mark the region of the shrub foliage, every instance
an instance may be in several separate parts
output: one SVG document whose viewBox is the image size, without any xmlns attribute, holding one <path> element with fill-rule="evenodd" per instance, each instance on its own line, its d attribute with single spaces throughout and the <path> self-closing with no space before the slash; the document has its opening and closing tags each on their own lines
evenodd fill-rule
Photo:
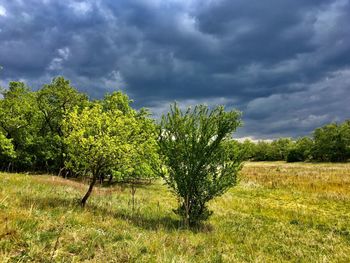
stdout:
<svg viewBox="0 0 350 263">
<path fill-rule="evenodd" d="M 212 110 L 205 106 L 199 105 L 192 109 L 188 108 L 185 112 L 180 109 L 176 103 L 171 108 L 170 112 L 162 118 L 159 131 L 159 146 L 167 167 L 167 171 L 163 173 L 163 177 L 168 186 L 172 189 L 179 199 L 179 206 L 176 211 L 183 219 L 186 226 L 193 226 L 208 218 L 211 213 L 207 207 L 207 202 L 215 197 L 223 194 L 227 189 L 236 184 L 237 180 L 237 173 L 241 167 L 241 160 L 238 155 L 232 155 L 232 151 L 225 146 L 224 142 L 230 139 L 233 133 L 241 123 L 240 118 L 240 113 L 234 110 L 226 112 L 222 106 L 216 108 Z"/>
</svg>

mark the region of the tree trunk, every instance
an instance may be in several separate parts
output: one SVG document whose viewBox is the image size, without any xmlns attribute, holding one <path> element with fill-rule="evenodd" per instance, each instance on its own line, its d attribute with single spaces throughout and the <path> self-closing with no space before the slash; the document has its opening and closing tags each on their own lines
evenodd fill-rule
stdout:
<svg viewBox="0 0 350 263">
<path fill-rule="evenodd" d="M 109 178 L 109 179 L 108 183 L 111 184 L 113 179 L 113 174 L 111 174 Z"/>
<path fill-rule="evenodd" d="M 90 196 L 92 191 L 97 179 L 97 176 L 95 175 L 94 174 L 88 190 L 87 192 L 81 201 L 81 207 L 85 207 L 86 202 L 89 197 Z"/>
<path fill-rule="evenodd" d="M 99 180 L 100 185 L 102 185 L 104 181 L 104 175 L 102 175 L 104 174 L 100 175 Z"/>
<path fill-rule="evenodd" d="M 134 214 L 135 206 L 135 197 L 136 189 L 134 184 L 132 181 L 131 187 L 132 201 L 132 211 Z"/>
<path fill-rule="evenodd" d="M 190 227 L 190 213 L 189 200 L 189 196 L 186 196 L 185 203 L 184 202 L 185 210 L 185 217 L 184 219 L 185 227 L 188 228 Z"/>
<path fill-rule="evenodd" d="M 64 171 L 65 168 L 63 167 L 62 166 L 59 170 L 58 176 L 61 176 L 63 171 Z M 63 178 L 65 178 L 65 176 L 63 173 Z"/>
<path fill-rule="evenodd" d="M 10 172 L 10 167 L 11 169 L 12 164 L 10 161 L 7 168 L 7 172 Z"/>
</svg>

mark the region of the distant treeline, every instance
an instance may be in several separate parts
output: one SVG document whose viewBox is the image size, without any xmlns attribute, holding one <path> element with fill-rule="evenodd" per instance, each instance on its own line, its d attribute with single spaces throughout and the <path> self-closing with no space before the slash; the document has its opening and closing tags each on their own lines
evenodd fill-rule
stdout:
<svg viewBox="0 0 350 263">
<path fill-rule="evenodd" d="M 332 123 L 316 129 L 313 132 L 310 137 L 302 137 L 296 140 L 293 140 L 289 138 L 280 138 L 271 142 L 263 141 L 253 142 L 249 140 L 242 142 L 235 141 L 233 147 L 238 148 L 244 160 L 261 161 L 279 161 L 284 160 L 288 162 L 312 161 L 317 162 L 344 162 L 350 160 L 350 120 L 346 120 L 345 122 L 339 124 L 337 123 Z"/>
</svg>

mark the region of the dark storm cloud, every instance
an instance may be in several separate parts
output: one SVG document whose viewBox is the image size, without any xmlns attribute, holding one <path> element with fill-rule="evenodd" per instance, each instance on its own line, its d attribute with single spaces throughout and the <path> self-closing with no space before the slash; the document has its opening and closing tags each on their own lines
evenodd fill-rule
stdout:
<svg viewBox="0 0 350 263">
<path fill-rule="evenodd" d="M 245 127 L 239 131 L 238 136 L 250 136 L 258 138 L 270 138 L 280 136 L 297 136 L 306 134 L 316 127 L 331 121 L 341 121 L 349 117 L 350 84 L 350 34 L 348 28 L 350 21 L 350 0 L 289 1 L 271 0 L 267 1 L 231 0 L 204 1 L 194 0 L 133 0 L 123 1 L 101 0 L 73 1 L 35 0 L 0 0 L 0 64 L 4 68 L 1 72 L 1 84 L 6 85 L 9 80 L 22 79 L 36 89 L 56 75 L 63 75 L 70 79 L 76 87 L 94 97 L 100 97 L 106 92 L 118 88 L 125 90 L 135 101 L 136 106 L 148 106 L 158 115 L 167 110 L 169 102 L 177 100 L 184 105 L 199 103 L 216 104 L 225 104 L 229 107 L 237 107 L 244 112 Z"/>
</svg>

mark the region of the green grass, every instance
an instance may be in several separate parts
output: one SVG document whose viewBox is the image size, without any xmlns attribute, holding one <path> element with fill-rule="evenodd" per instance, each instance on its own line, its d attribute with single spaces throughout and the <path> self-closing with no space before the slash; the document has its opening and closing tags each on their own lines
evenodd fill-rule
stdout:
<svg viewBox="0 0 350 263">
<path fill-rule="evenodd" d="M 287 164 L 280 162 L 273 163 L 247 163 L 241 174 L 240 184 L 223 196 L 212 201 L 210 206 L 214 213 L 210 220 L 198 231 L 183 230 L 178 218 L 172 211 L 176 206 L 176 200 L 168 190 L 159 182 L 139 188 L 136 193 L 136 209 L 132 213 L 130 189 L 126 187 L 96 188 L 85 210 L 76 205 L 86 190 L 87 185 L 48 175 L 0 174 L 0 262 L 202 262 L 350 262 L 350 164 Z"/>
</svg>

